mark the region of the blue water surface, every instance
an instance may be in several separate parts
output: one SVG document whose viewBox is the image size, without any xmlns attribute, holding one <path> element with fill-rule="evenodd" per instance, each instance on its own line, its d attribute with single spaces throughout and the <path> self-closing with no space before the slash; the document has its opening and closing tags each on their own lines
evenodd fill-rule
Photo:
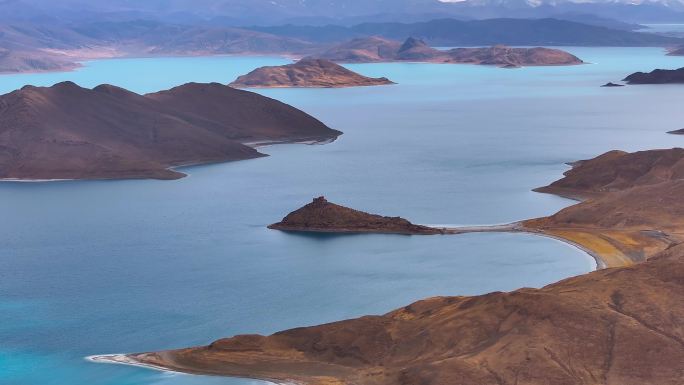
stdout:
<svg viewBox="0 0 684 385">
<path fill-rule="evenodd" d="M 252 384 L 252 380 L 168 374 L 139 368 L 89 363 L 83 357 L 95 354 L 147 351 L 204 344 L 221 337 L 242 333 L 264 333 L 369 314 L 380 314 L 422 298 L 438 295 L 469 295 L 543 285 L 594 269 L 594 262 L 582 252 L 554 240 L 514 234 L 472 234 L 460 236 L 337 235 L 302 235 L 268 230 L 265 226 L 319 195 L 361 210 L 405 217 L 424 224 L 477 224 L 500 223 L 550 214 L 572 203 L 557 197 L 535 193 L 530 190 L 559 178 L 569 161 L 591 157 L 611 149 L 635 150 L 683 145 L 684 138 L 664 133 L 684 125 L 684 109 L 680 108 L 684 86 L 639 86 L 599 88 L 606 81 L 617 81 L 633 71 L 684 67 L 684 58 L 665 56 L 661 48 L 572 48 L 566 48 L 591 64 L 566 67 L 544 67 L 509 70 L 483 66 L 398 63 L 348 65 L 353 69 L 369 76 L 386 76 L 399 84 L 374 88 L 262 90 L 258 91 L 301 108 L 345 133 L 337 142 L 323 146 L 279 145 L 260 149 L 271 157 L 183 169 L 191 176 L 177 181 L 88 181 L 45 183 L 0 183 L 0 385 L 175 385 Z M 226 83 L 258 66 L 287 63 L 287 59 L 272 57 L 215 57 L 94 60 L 75 72 L 0 76 L 0 91 L 7 92 L 26 84 L 47 85 L 70 79 L 86 87 L 109 82 L 144 94 L 191 81 Z"/>
</svg>

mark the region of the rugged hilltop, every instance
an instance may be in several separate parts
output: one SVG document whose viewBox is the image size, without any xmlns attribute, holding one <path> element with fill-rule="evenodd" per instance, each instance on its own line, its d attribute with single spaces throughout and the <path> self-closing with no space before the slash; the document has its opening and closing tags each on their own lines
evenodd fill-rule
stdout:
<svg viewBox="0 0 684 385">
<path fill-rule="evenodd" d="M 237 376 L 320 385 L 340 384 L 377 385 L 451 384 L 456 385 L 488 384 L 565 385 L 594 384 L 617 385 L 679 385 L 684 367 L 684 331 L 680 322 L 684 317 L 684 246 L 677 246 L 661 253 L 647 262 L 631 267 L 603 270 L 557 283 L 541 289 L 523 289 L 508 293 L 494 293 L 473 297 L 442 297 L 423 300 L 381 316 L 370 316 L 318 326 L 288 330 L 266 337 L 254 335 L 239 336 L 214 342 L 208 346 L 155 353 L 129 355 L 127 359 L 184 372 Z"/>
<path fill-rule="evenodd" d="M 653 150 L 630 153 L 619 151 L 611 151 L 590 160 L 576 162 L 563 179 L 536 190 L 584 200 L 580 203 L 569 207 L 549 217 L 525 221 L 524 226 L 580 244 L 602 256 L 610 266 L 618 266 L 643 261 L 656 253 L 684 240 L 684 191 L 684 149 L 674 148 L 666 150 Z"/>
<path fill-rule="evenodd" d="M 656 184 L 667 181 L 671 181 L 684 178 L 684 149 L 680 148 L 642 151 L 631 153 L 616 150 L 607 152 L 592 159 L 578 161 L 571 164 L 572 168 L 564 173 L 564 177 L 548 186 L 539 188 L 535 191 L 582 198 L 594 197 L 598 195 L 625 190 L 633 187 Z"/>
<path fill-rule="evenodd" d="M 365 232 L 380 233 L 415 234 L 439 234 L 444 233 L 439 229 L 413 224 L 407 220 L 399 217 L 388 217 L 367 213 L 342 206 L 329 202 L 323 197 L 318 197 L 308 204 L 297 210 L 290 213 L 280 222 L 267 226 L 272 229 L 291 231 L 326 232 L 349 233 L 361 233 Z"/>
<path fill-rule="evenodd" d="M 170 90 L 148 95 L 140 95 L 115 86 L 103 85 L 91 89 L 83 88 L 71 82 L 63 82 L 50 87 L 28 86 L 0 97 L 0 179 L 92 179 L 137 178 L 176 179 L 185 175 L 169 169 L 174 166 L 246 159 L 264 156 L 243 143 L 263 141 L 331 140 L 340 134 L 314 118 L 290 106 L 269 98 L 215 83 L 205 84 L 189 83 Z"/>
<path fill-rule="evenodd" d="M 659 84 L 680 83 L 684 83 L 684 68 L 680 68 L 674 70 L 656 69 L 648 73 L 640 72 L 632 73 L 623 80 L 630 84 Z"/>
<path fill-rule="evenodd" d="M 352 71 L 328 60 L 312 58 L 304 58 L 294 63 L 281 66 L 270 66 L 258 68 L 247 74 L 239 77 L 229 85 L 240 88 L 279 88 L 292 87 L 315 88 L 333 88 L 367 86 L 395 84 L 387 78 L 375 78 L 367 77 Z"/>
<path fill-rule="evenodd" d="M 458 48 L 447 50 L 438 50 L 427 45 L 424 41 L 414 38 L 409 38 L 403 43 L 375 37 L 369 38 L 360 38 L 329 48 L 315 56 L 338 62 L 386 62 L 401 61 L 443 63 L 492 65 L 507 67 L 565 65 L 583 64 L 582 60 L 571 54 L 561 50 L 537 47 L 533 48 L 513 48 L 501 45 L 483 48 Z"/>
</svg>

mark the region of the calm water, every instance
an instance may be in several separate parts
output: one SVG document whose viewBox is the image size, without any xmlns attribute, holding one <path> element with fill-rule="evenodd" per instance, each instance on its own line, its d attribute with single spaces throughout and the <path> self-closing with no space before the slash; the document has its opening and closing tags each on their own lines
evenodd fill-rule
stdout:
<svg viewBox="0 0 684 385">
<path fill-rule="evenodd" d="M 684 138 L 663 133 L 683 126 L 684 112 L 681 106 L 682 86 L 638 86 L 610 89 L 597 87 L 635 71 L 684 66 L 684 58 L 666 57 L 659 48 L 569 48 L 592 65 L 508 70 L 467 65 L 373 64 L 349 66 L 365 74 L 392 78 L 399 86 L 328 90 L 268 90 L 261 93 L 289 102 L 346 133 L 335 143 L 323 146 L 285 145 L 261 149 L 272 157 L 189 169 L 190 177 L 177 181 L 0 183 L 0 385 L 180 385 L 249 384 L 256 381 L 166 374 L 138 368 L 88 363 L 82 359 L 86 355 L 163 349 L 199 344 L 238 333 L 262 333 L 386 311 L 432 295 L 477 294 L 526 286 L 537 287 L 593 269 L 593 263 L 585 254 L 556 241 L 524 235 L 502 234 L 420 237 L 380 235 L 330 236 L 296 235 L 267 230 L 265 226 L 320 194 L 345 205 L 429 224 L 492 224 L 549 214 L 569 204 L 569 200 L 534 193 L 529 190 L 558 178 L 565 169 L 563 163 L 617 148 L 631 150 L 684 145 Z M 284 59 L 223 57 L 94 61 L 76 73 L 0 76 L 0 91 L 8 91 L 27 83 L 47 85 L 67 78 L 88 87 L 107 82 L 145 93 L 192 81 L 228 81 L 259 65 L 285 63 Z"/>
</svg>

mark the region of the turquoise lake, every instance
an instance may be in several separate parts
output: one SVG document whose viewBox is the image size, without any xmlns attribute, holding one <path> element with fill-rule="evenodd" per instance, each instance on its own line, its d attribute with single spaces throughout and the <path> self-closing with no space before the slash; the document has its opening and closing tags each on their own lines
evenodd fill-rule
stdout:
<svg viewBox="0 0 684 385">
<path fill-rule="evenodd" d="M 554 240 L 518 234 L 473 234 L 457 236 L 331 235 L 287 234 L 265 228 L 320 194 L 339 204 L 386 215 L 399 215 L 421 224 L 495 224 L 551 214 L 573 202 L 530 190 L 560 178 L 566 162 L 589 158 L 612 149 L 633 150 L 684 146 L 684 137 L 664 133 L 684 127 L 683 86 L 634 86 L 601 89 L 601 84 L 622 79 L 633 71 L 684 67 L 684 57 L 669 57 L 659 48 L 566 48 L 591 65 L 506 69 L 481 66 L 397 63 L 348 65 L 352 69 L 370 76 L 386 76 L 399 84 L 393 86 L 341 89 L 283 89 L 258 91 L 304 110 L 346 134 L 330 145 L 278 145 L 260 149 L 271 157 L 183 169 L 191 176 L 177 181 L 90 181 L 39 183 L 0 182 L 0 385 L 244 385 L 260 382 L 251 380 L 169 374 L 140 368 L 90 363 L 83 358 L 87 355 L 147 351 L 206 344 L 220 337 L 243 333 L 264 333 L 388 311 L 426 297 L 440 295 L 470 295 L 544 285 L 592 270 L 596 264 L 584 252 Z M 107 82 L 145 94 L 191 81 L 226 83 L 258 66 L 287 63 L 278 57 L 187 58 L 120 59 L 89 62 L 76 72 L 0 76 L 0 92 L 8 92 L 26 84 L 47 85 L 69 79 L 89 88 Z"/>
</svg>

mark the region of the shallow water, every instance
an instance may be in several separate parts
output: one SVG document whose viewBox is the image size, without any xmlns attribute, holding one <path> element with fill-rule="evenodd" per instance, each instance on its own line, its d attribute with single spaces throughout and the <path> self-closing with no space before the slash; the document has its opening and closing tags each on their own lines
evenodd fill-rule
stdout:
<svg viewBox="0 0 684 385">
<path fill-rule="evenodd" d="M 344 205 L 428 224 L 476 224 L 499 223 L 550 214 L 572 202 L 529 190 L 557 179 L 566 168 L 563 163 L 617 148 L 628 150 L 681 146 L 684 138 L 665 134 L 684 123 L 680 86 L 597 87 L 638 70 L 682 67 L 684 58 L 664 56 L 662 50 L 651 48 L 568 48 L 591 65 L 507 70 L 482 66 L 423 64 L 369 64 L 348 66 L 367 75 L 386 76 L 400 84 L 395 86 L 329 90 L 291 89 L 258 91 L 300 107 L 345 134 L 337 142 L 325 146 L 281 145 L 262 148 L 269 158 L 184 169 L 191 175 L 179 181 L 115 181 L 111 182 L 0 183 L 0 385 L 251 384 L 251 380 L 166 374 L 144 369 L 85 362 L 86 355 L 163 349 L 204 343 L 238 333 L 263 333 L 386 311 L 428 296 L 468 294 L 540 286 L 593 269 L 593 261 L 578 250 L 553 240 L 518 234 L 471 234 L 459 236 L 327 235 L 297 235 L 268 230 L 264 227 L 320 194 Z M 229 81 L 257 66 L 287 62 L 281 58 L 220 57 L 216 58 L 126 59 L 89 62 L 84 69 L 71 73 L 0 76 L 0 91 L 5 92 L 27 83 L 47 85 L 67 78 L 88 87 L 107 82 L 146 93 L 191 81 Z"/>
</svg>

